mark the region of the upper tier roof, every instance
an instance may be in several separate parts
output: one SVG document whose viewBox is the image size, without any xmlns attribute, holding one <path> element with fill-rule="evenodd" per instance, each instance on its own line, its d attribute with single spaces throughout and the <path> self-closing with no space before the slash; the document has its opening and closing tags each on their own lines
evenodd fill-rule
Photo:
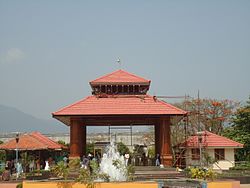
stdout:
<svg viewBox="0 0 250 188">
<path fill-rule="evenodd" d="M 89 96 L 73 104 L 63 108 L 51 114 L 54 116 L 73 115 L 132 115 L 185 115 L 187 112 L 165 102 L 148 95 L 143 95 L 139 96 L 135 95 L 121 95 L 111 96 L 113 95 L 108 95 L 104 97 L 96 96 Z"/>
<path fill-rule="evenodd" d="M 150 80 L 147 80 L 143 78 L 133 74 L 127 72 L 123 70 L 118 70 L 116 71 L 98 78 L 92 81 L 90 81 L 90 85 L 99 85 L 106 84 L 104 85 L 111 84 L 130 84 L 128 83 L 135 84 L 148 85 L 150 84 Z"/>
<path fill-rule="evenodd" d="M 216 134 L 212 133 L 208 131 L 203 131 L 202 134 L 202 145 L 206 147 L 223 147 L 242 148 L 243 146 L 243 144 L 237 142 L 222 136 L 220 136 Z M 188 138 L 186 142 L 182 143 L 181 146 L 186 147 L 184 146 L 188 147 L 195 148 L 199 147 L 198 142 L 198 135 L 196 135 Z"/>
</svg>

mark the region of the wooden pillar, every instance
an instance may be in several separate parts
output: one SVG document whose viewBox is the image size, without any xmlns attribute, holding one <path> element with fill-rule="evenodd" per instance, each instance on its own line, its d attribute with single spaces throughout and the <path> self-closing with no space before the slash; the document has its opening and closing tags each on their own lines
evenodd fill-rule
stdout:
<svg viewBox="0 0 250 188">
<path fill-rule="evenodd" d="M 161 118 L 160 121 L 158 134 L 159 138 L 160 145 L 159 143 L 160 150 L 161 162 L 164 166 L 172 166 L 172 150 L 171 146 L 170 131 L 170 117 L 165 117 L 167 118 Z"/>
<path fill-rule="evenodd" d="M 160 138 L 160 124 L 158 121 L 157 124 L 156 122 L 154 126 L 155 132 L 155 155 L 160 154 L 161 150 L 160 152 L 161 145 Z"/>
<path fill-rule="evenodd" d="M 82 154 L 86 156 L 86 138 L 87 140 L 86 133 L 86 125 L 82 125 Z"/>
<path fill-rule="evenodd" d="M 70 158 L 78 158 L 82 157 L 83 153 L 85 153 L 86 143 L 86 127 L 83 123 L 80 118 L 71 118 L 70 131 Z"/>
</svg>

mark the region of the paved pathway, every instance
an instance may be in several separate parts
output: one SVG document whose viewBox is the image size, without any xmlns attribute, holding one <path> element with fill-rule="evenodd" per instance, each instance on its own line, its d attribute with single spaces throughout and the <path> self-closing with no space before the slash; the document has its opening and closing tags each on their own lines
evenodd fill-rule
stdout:
<svg viewBox="0 0 250 188">
<path fill-rule="evenodd" d="M 8 183 L 0 182 L 0 188 L 16 188 L 16 187 L 18 183 Z"/>
<path fill-rule="evenodd" d="M 242 184 L 241 183 L 240 188 L 250 188 L 250 184 Z"/>
</svg>

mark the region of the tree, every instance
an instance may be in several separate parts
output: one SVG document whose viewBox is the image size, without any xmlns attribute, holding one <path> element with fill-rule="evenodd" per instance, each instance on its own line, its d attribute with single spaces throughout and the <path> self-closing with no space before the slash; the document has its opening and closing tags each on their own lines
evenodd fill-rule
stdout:
<svg viewBox="0 0 250 188">
<path fill-rule="evenodd" d="M 117 149 L 120 154 L 121 155 L 125 155 L 126 153 L 130 153 L 129 149 L 124 143 L 120 142 L 118 142 L 117 145 Z"/>
<path fill-rule="evenodd" d="M 86 154 L 92 153 L 93 154 L 94 154 L 94 150 L 95 144 L 93 143 L 87 143 L 86 146 Z"/>
<path fill-rule="evenodd" d="M 189 118 L 188 116 L 189 124 L 189 125 L 187 130 L 189 134 L 194 134 L 198 131 L 203 130 L 207 130 L 217 134 L 221 134 L 225 126 L 226 125 L 230 123 L 231 118 L 239 105 L 239 103 L 231 100 L 226 100 L 206 99 L 190 99 L 192 100 L 187 100 L 181 103 L 175 105 L 189 112 Z"/>
<path fill-rule="evenodd" d="M 2 150 L 0 150 L 0 161 L 5 161 L 6 159 L 6 152 Z M 4 142 L 0 140 L 0 144 L 3 144 Z"/>
<path fill-rule="evenodd" d="M 60 140 L 56 142 L 64 146 L 69 147 L 69 143 L 65 143 L 65 141 L 61 140 Z"/>
<path fill-rule="evenodd" d="M 246 103 L 246 105 L 238 109 L 232 119 L 232 123 L 231 127 L 228 127 L 224 132 L 224 136 L 225 136 L 236 141 L 241 143 L 244 144 L 244 148 L 239 150 L 238 151 L 236 155 L 236 159 L 241 161 L 246 160 L 250 161 L 250 96 L 248 100 Z"/>
</svg>

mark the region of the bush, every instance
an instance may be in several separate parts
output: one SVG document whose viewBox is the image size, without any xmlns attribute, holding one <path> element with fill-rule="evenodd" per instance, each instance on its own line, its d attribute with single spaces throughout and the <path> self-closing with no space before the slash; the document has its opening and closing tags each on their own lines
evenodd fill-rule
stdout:
<svg viewBox="0 0 250 188">
<path fill-rule="evenodd" d="M 68 163 L 69 168 L 73 170 L 76 169 L 80 168 L 80 159 L 78 158 L 74 158 L 76 159 L 70 159 L 69 161 L 69 165 Z"/>
<path fill-rule="evenodd" d="M 148 151 L 148 155 L 150 158 L 154 158 L 155 156 L 155 147 L 149 147 Z"/>
<path fill-rule="evenodd" d="M 56 166 L 54 166 L 51 170 L 51 172 L 57 176 L 58 177 L 62 177 L 66 180 L 68 177 L 69 173 L 69 169 L 65 165 L 63 161 L 59 161 L 61 162 L 58 162 Z"/>
<path fill-rule="evenodd" d="M 0 169 L 0 177 L 2 175 L 5 169 Z"/>
<path fill-rule="evenodd" d="M 87 188 L 93 188 L 95 187 L 94 182 L 94 180 L 99 179 L 101 179 L 107 182 L 109 181 L 109 177 L 108 175 L 104 173 L 100 173 L 99 170 L 98 164 L 97 162 L 92 160 L 91 162 L 90 160 L 90 169 L 92 170 L 86 169 L 80 169 L 79 177 L 75 180 L 86 185 Z"/>
<path fill-rule="evenodd" d="M 94 143 L 87 143 L 86 148 L 86 152 L 87 154 L 92 153 L 93 155 L 94 151 Z"/>
<path fill-rule="evenodd" d="M 117 144 L 117 149 L 120 154 L 121 155 L 125 155 L 126 153 L 130 154 L 129 148 L 124 144 L 125 143 L 120 142 L 118 143 Z"/>
<path fill-rule="evenodd" d="M 18 184 L 17 184 L 16 188 L 22 188 L 24 186 L 22 185 L 24 184 L 20 183 Z"/>
<path fill-rule="evenodd" d="M 230 168 L 230 170 L 250 170 L 250 162 L 249 161 L 245 161 L 245 163 L 243 160 L 240 164 L 236 164 L 235 166 Z"/>
<path fill-rule="evenodd" d="M 210 168 L 210 169 L 199 168 L 197 167 L 191 167 L 193 168 L 188 168 L 186 171 L 189 173 L 187 174 L 190 178 L 195 179 L 211 180 L 213 180 L 217 177 L 217 173 Z"/>
</svg>

